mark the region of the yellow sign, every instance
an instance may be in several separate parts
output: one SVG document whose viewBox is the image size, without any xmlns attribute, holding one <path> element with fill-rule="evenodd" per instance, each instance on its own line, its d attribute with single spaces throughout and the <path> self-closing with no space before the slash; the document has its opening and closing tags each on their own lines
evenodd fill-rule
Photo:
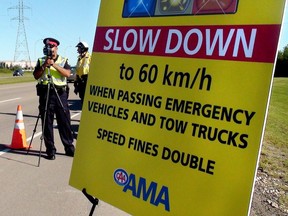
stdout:
<svg viewBox="0 0 288 216">
<path fill-rule="evenodd" d="M 238 0 L 187 0 L 183 1 L 143 0 L 110 1 L 106 0 L 101 3 L 92 56 L 92 63 L 83 108 L 76 152 L 71 173 L 70 184 L 80 190 L 85 188 L 88 193 L 133 215 L 211 215 L 215 216 L 248 215 L 254 179 L 261 145 L 275 59 L 285 0 L 248 1 Z"/>
</svg>

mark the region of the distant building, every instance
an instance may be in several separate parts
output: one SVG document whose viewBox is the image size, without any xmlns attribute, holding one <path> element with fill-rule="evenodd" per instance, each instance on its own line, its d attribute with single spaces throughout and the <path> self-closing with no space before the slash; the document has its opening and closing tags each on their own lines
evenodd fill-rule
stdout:
<svg viewBox="0 0 288 216">
<path fill-rule="evenodd" d="M 3 68 L 7 68 L 9 69 L 16 66 L 20 66 L 23 69 L 32 69 L 36 66 L 36 62 L 18 61 L 17 62 L 11 61 L 0 61 L 0 67 Z"/>
</svg>

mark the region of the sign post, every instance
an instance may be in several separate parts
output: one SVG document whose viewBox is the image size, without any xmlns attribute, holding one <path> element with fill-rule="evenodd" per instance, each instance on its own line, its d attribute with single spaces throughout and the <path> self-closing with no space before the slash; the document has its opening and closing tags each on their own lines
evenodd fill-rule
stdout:
<svg viewBox="0 0 288 216">
<path fill-rule="evenodd" d="M 238 0 L 180 0 L 176 1 L 142 0 L 110 1 L 106 0 L 101 3 L 92 56 L 92 61 L 82 114 L 76 152 L 70 178 L 70 185 L 81 190 L 85 188 L 88 193 L 133 215 L 188 215 L 233 215 L 248 215 L 263 135 L 273 75 L 273 71 L 285 0 L 248 1 Z"/>
</svg>

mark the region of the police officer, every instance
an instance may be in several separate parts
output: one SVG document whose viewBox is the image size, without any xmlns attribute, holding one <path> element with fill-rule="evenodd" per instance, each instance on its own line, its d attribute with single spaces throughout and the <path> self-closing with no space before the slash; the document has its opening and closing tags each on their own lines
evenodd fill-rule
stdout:
<svg viewBox="0 0 288 216">
<path fill-rule="evenodd" d="M 83 104 L 83 103 L 85 92 L 88 76 L 91 58 L 91 56 L 89 52 L 88 51 L 89 48 L 87 43 L 83 41 L 81 41 L 76 45 L 78 54 L 79 54 L 77 63 L 76 68 L 76 77 L 74 83 L 74 90 L 75 94 L 79 93 L 79 96 L 81 100 L 82 106 Z"/>
<path fill-rule="evenodd" d="M 42 126 L 44 131 L 44 140 L 46 148 L 47 159 L 54 160 L 55 158 L 56 148 L 54 144 L 53 124 L 54 118 L 54 114 L 56 114 L 56 119 L 59 133 L 66 155 L 73 157 L 75 149 L 73 143 L 73 137 L 71 129 L 70 115 L 67 98 L 68 91 L 68 87 L 66 79 L 70 74 L 70 66 L 67 59 L 59 55 L 58 54 L 58 47 L 60 43 L 59 41 L 53 38 L 46 38 L 42 41 L 45 45 L 43 51 L 45 56 L 38 59 L 36 66 L 33 73 L 34 78 L 38 80 L 37 89 L 37 94 L 39 97 L 39 110 L 42 122 Z M 45 109 L 47 105 L 46 116 L 45 113 Z M 45 125 L 43 125 L 45 121 Z"/>
</svg>

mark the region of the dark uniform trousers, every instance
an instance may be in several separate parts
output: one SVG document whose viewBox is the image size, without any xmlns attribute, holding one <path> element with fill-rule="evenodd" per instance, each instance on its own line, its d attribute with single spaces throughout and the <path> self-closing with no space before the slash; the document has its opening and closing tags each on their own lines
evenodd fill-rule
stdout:
<svg viewBox="0 0 288 216">
<path fill-rule="evenodd" d="M 71 130 L 70 117 L 70 113 L 67 100 L 68 96 L 65 87 L 55 89 L 51 87 L 49 92 L 49 96 L 47 108 L 45 124 L 44 129 L 44 139 L 46 150 L 47 155 L 54 155 L 56 152 L 56 148 L 54 144 L 54 137 L 53 128 L 54 114 L 56 114 L 57 125 L 60 137 L 66 153 L 74 152 L 73 135 Z M 47 90 L 47 86 L 41 86 L 39 93 L 39 111 L 41 116 L 42 124 L 44 124 L 44 117 L 45 111 Z M 62 102 L 60 104 L 59 98 Z M 58 94 L 57 97 L 55 90 Z"/>
<path fill-rule="evenodd" d="M 78 75 L 78 84 L 79 96 L 81 100 L 82 105 L 83 104 L 85 93 L 85 91 L 87 83 L 88 75 L 82 75 L 80 79 Z"/>
</svg>

